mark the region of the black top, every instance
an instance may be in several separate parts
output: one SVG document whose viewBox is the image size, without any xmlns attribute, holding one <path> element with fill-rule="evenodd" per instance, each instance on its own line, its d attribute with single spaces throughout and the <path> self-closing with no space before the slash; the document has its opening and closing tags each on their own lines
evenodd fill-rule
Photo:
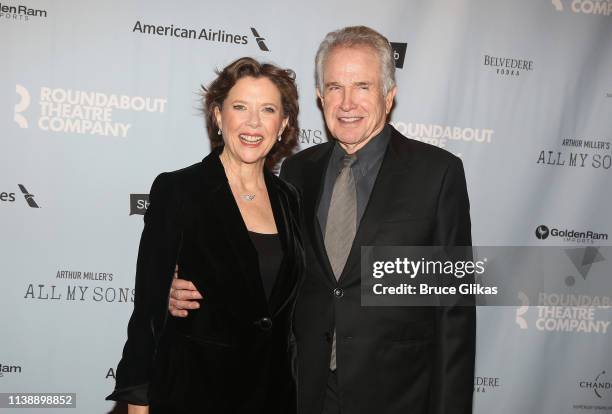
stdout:
<svg viewBox="0 0 612 414">
<path fill-rule="evenodd" d="M 280 241 L 277 234 L 270 234 L 258 233 L 249 231 L 249 235 L 254 246 L 258 253 L 259 265 L 263 287 L 266 295 L 266 299 L 269 299 L 280 268 L 281 262 L 283 257 L 283 253 Z"/>
<path fill-rule="evenodd" d="M 385 125 L 381 132 L 370 140 L 365 146 L 356 152 L 357 161 L 351 166 L 354 176 L 356 188 L 357 206 L 357 229 L 366 207 L 382 162 L 384 154 L 389 142 L 391 133 L 390 125 Z M 323 190 L 317 214 L 321 229 L 323 234 L 325 234 L 328 212 L 335 180 L 342 168 L 342 157 L 347 154 L 336 141 L 331 155 L 325 175 L 323 186 Z"/>
</svg>

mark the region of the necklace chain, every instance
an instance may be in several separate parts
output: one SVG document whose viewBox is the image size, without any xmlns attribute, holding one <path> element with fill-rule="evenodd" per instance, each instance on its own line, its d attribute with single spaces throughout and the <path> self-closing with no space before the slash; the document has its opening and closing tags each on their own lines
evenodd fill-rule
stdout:
<svg viewBox="0 0 612 414">
<path fill-rule="evenodd" d="M 256 196 L 256 194 L 252 193 L 247 193 L 245 194 L 240 194 L 239 197 L 244 200 L 250 202 L 254 200 Z M 231 172 L 231 168 L 229 160 L 227 160 L 227 169 L 229 169 Z M 220 158 L 224 156 L 223 155 L 224 153 L 223 152 L 220 156 Z M 223 157 L 225 158 L 227 159 L 227 156 Z M 225 164 L 224 167 L 225 169 Z"/>
</svg>

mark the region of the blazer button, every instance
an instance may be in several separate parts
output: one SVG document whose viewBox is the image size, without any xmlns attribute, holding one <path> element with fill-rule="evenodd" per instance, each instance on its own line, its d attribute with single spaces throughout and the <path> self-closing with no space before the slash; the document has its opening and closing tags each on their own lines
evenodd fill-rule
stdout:
<svg viewBox="0 0 612 414">
<path fill-rule="evenodd" d="M 267 317 L 264 317 L 255 322 L 255 323 L 260 329 L 264 331 L 268 331 L 272 329 L 273 324 L 271 319 Z"/>
<path fill-rule="evenodd" d="M 336 298 L 340 298 L 344 295 L 344 291 L 340 288 L 335 288 L 333 291 L 334 296 L 338 297 Z"/>
</svg>

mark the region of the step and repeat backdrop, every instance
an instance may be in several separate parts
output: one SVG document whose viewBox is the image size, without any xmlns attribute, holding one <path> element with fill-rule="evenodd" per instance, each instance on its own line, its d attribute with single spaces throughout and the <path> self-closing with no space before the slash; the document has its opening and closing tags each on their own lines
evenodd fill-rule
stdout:
<svg viewBox="0 0 612 414">
<path fill-rule="evenodd" d="M 392 42 L 397 69 L 398 94 L 390 122 L 407 137 L 440 146 L 464 159 L 470 196 L 474 245 L 567 246 L 567 276 L 577 283 L 588 283 L 590 274 L 602 274 L 612 259 L 597 253 L 597 247 L 611 244 L 612 164 L 612 0 L 391 0 L 380 2 L 347 0 L 202 2 L 9 0 L 0 2 L 0 252 L 0 392 L 74 393 L 77 407 L 54 412 L 109 413 L 115 405 L 103 399 L 112 389 L 132 307 L 136 254 L 151 182 L 158 173 L 196 163 L 209 152 L 199 93 L 200 85 L 211 82 L 215 70 L 241 56 L 250 56 L 294 69 L 300 89 L 300 148 L 327 141 L 323 118 L 316 104 L 313 59 L 319 43 L 327 32 L 348 25 L 365 24 L 381 32 Z M 609 305 L 612 292 L 602 292 L 600 296 L 575 298 L 556 291 L 539 297 L 538 303 L 518 302 L 516 307 L 478 308 L 478 348 L 474 395 L 476 413 L 575 413 L 612 411 L 612 309 L 604 306 L 578 312 L 567 305 Z"/>
</svg>

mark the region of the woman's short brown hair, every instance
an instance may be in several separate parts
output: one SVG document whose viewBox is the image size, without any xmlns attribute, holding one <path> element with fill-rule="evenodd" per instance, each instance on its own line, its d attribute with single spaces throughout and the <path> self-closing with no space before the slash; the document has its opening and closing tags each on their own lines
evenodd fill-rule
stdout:
<svg viewBox="0 0 612 414">
<path fill-rule="evenodd" d="M 212 148 L 223 145 L 223 138 L 217 132 L 219 128 L 214 113 L 214 108 L 221 108 L 231 89 L 240 78 L 247 77 L 259 78 L 264 77 L 270 80 L 278 89 L 281 95 L 282 111 L 283 118 L 288 118 L 288 122 L 281 136 L 281 140 L 276 142 L 266 157 L 266 165 L 270 168 L 274 168 L 279 161 L 292 153 L 297 144 L 297 137 L 299 132 L 298 121 L 299 106 L 298 101 L 298 93 L 295 81 L 295 74 L 292 70 L 284 69 L 268 63 L 261 63 L 251 57 L 243 57 L 231 63 L 222 70 L 215 73 L 219 76 L 206 87 L 203 86 L 204 104 L 203 111 L 206 118 L 207 128 Z"/>
</svg>

